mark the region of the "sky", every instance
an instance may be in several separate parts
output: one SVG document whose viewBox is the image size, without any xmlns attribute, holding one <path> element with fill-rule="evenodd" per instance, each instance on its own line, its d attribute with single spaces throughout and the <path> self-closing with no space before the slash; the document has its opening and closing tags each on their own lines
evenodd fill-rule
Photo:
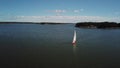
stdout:
<svg viewBox="0 0 120 68">
<path fill-rule="evenodd" d="M 88 21 L 95 22 L 107 21 L 114 22 L 120 22 L 120 0 L 0 0 L 0 21 L 9 21 L 26 22 L 62 22 L 69 23 L 84 22 Z"/>
</svg>

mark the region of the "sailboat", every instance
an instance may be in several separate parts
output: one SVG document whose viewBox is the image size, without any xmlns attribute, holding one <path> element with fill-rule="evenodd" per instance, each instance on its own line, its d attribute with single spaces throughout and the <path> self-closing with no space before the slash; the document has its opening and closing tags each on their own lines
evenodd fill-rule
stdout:
<svg viewBox="0 0 120 68">
<path fill-rule="evenodd" d="M 74 30 L 74 34 L 72 44 L 75 45 L 76 43 L 76 30 Z"/>
</svg>

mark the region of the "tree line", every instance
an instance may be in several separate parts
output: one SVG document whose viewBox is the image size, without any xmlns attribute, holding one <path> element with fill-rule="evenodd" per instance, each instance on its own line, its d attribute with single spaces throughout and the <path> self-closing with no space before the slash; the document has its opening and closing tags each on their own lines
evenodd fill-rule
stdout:
<svg viewBox="0 0 120 68">
<path fill-rule="evenodd" d="M 77 23 L 76 23 L 75 27 L 86 28 L 120 28 L 120 23 L 114 22 L 79 22 Z"/>
</svg>

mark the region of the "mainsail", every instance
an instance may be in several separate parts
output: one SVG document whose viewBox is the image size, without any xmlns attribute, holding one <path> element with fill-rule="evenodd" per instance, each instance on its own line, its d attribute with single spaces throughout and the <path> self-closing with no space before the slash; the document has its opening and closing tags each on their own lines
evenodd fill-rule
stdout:
<svg viewBox="0 0 120 68">
<path fill-rule="evenodd" d="M 74 29 L 74 34 L 72 44 L 76 44 L 76 31 Z"/>
</svg>

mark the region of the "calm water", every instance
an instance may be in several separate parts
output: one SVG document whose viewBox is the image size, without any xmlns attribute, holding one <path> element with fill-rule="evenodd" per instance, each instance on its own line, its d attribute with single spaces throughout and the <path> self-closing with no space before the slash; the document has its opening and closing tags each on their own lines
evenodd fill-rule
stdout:
<svg viewBox="0 0 120 68">
<path fill-rule="evenodd" d="M 120 68 L 120 29 L 85 29 L 74 28 L 74 24 L 69 24 L 53 25 L 49 25 L 29 24 L 1 24 L 0 27 L 0 61 L 1 63 L 0 68 Z M 72 43 L 73 31 L 75 29 L 76 29 L 77 33 L 77 42 L 76 46 L 72 46 L 71 41 Z"/>
</svg>

